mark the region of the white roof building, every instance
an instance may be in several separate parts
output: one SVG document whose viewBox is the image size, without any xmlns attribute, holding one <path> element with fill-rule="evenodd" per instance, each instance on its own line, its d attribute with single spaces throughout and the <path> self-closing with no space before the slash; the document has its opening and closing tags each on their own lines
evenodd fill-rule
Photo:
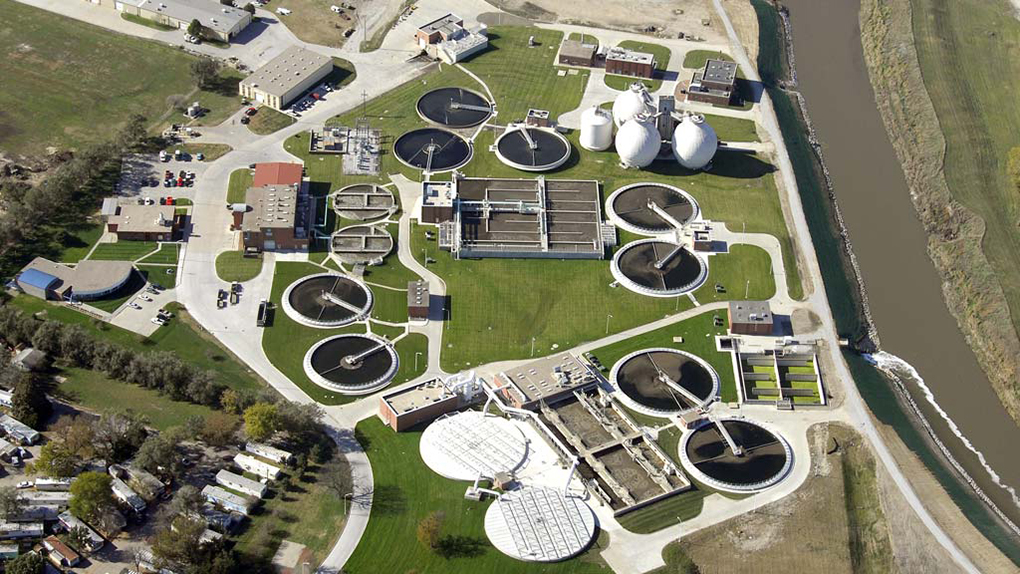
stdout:
<svg viewBox="0 0 1020 574">
<path fill-rule="evenodd" d="M 245 451 L 274 462 L 282 464 L 288 463 L 293 457 L 292 453 L 263 443 L 247 442 L 245 445 Z"/>
<path fill-rule="evenodd" d="M 222 486 L 249 496 L 252 496 L 260 499 L 263 498 L 267 490 L 267 486 L 257 481 L 252 480 L 224 469 L 218 472 L 215 478 L 216 483 Z"/>
<path fill-rule="evenodd" d="M 234 458 L 234 463 L 245 471 L 250 472 L 258 476 L 273 480 L 277 479 L 282 472 L 281 468 L 268 463 L 248 454 L 242 453 L 238 453 Z"/>
<path fill-rule="evenodd" d="M 39 441 L 40 433 L 8 415 L 2 414 L 0 417 L 0 427 L 11 439 L 20 444 L 34 444 Z"/>
<path fill-rule="evenodd" d="M 202 493 L 208 501 L 218 505 L 226 509 L 238 512 L 245 515 L 249 514 L 253 506 L 252 501 L 245 497 L 230 492 L 218 486 L 208 485 L 203 488 Z"/>
<path fill-rule="evenodd" d="M 144 511 L 146 507 L 145 501 L 120 478 L 112 477 L 111 487 L 114 497 L 129 507 L 137 513 Z"/>
</svg>

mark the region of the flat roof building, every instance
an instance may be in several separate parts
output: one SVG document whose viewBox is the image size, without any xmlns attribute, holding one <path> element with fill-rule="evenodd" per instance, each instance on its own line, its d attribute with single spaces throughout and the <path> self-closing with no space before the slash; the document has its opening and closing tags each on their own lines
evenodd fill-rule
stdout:
<svg viewBox="0 0 1020 574">
<path fill-rule="evenodd" d="M 711 59 L 706 61 L 704 68 L 694 73 L 687 90 L 687 100 L 696 101 L 721 105 L 728 105 L 732 103 L 736 95 L 736 85 L 737 63 Z"/>
<path fill-rule="evenodd" d="M 569 353 L 561 353 L 537 360 L 516 368 L 498 373 L 494 380 L 500 394 L 515 408 L 536 409 L 542 403 L 550 404 L 569 396 L 576 390 L 596 384 L 596 379 L 592 372 L 573 355 Z"/>
<path fill-rule="evenodd" d="M 443 415 L 463 408 L 473 403 L 482 396 L 482 387 L 473 373 L 460 373 L 443 380 L 439 378 L 430 379 L 416 385 L 388 392 L 380 395 L 378 417 L 395 431 L 400 432 L 436 419 Z"/>
<path fill-rule="evenodd" d="M 142 205 L 134 203 L 117 205 L 115 214 L 106 217 L 107 230 L 117 236 L 118 241 L 172 241 L 178 229 L 174 205 Z"/>
<path fill-rule="evenodd" d="M 246 192 L 246 202 L 250 209 L 242 214 L 241 230 L 243 247 L 260 251 L 294 251 L 307 250 L 309 245 L 309 222 L 314 218 L 310 210 L 314 208 L 308 200 L 307 187 L 303 178 L 304 168 L 302 164 L 296 163 L 273 162 L 256 164 L 253 176 L 253 186 Z"/>
<path fill-rule="evenodd" d="M 292 102 L 332 72 L 333 68 L 333 61 L 331 57 L 297 46 L 292 46 L 241 81 L 239 85 L 239 92 L 241 96 L 278 110 L 283 110 Z"/>
<path fill-rule="evenodd" d="M 8 438 L 21 445 L 31 445 L 37 443 L 41 436 L 39 432 L 31 428 L 10 416 L 6 414 L 0 414 L 0 427 L 6 434 Z"/>
<path fill-rule="evenodd" d="M 276 466 L 245 453 L 238 453 L 233 459 L 235 464 L 243 470 L 254 474 L 261 477 L 273 480 L 277 479 L 282 472 L 282 469 Z"/>
<path fill-rule="evenodd" d="M 41 538 L 44 533 L 44 526 L 42 522 L 28 523 L 21 523 L 5 521 L 0 521 L 0 540 L 12 540 L 30 538 Z"/>
<path fill-rule="evenodd" d="M 575 40 L 565 40 L 561 45 L 558 57 L 558 63 L 564 65 L 590 67 L 594 66 L 595 62 L 595 57 L 598 49 L 598 45 L 585 43 Z"/>
<path fill-rule="evenodd" d="M 488 39 L 485 27 L 480 27 L 470 31 L 466 29 L 462 18 L 451 13 L 443 16 L 418 28 L 415 33 L 415 40 L 419 47 L 424 50 L 430 55 L 441 59 L 447 63 L 453 64 L 463 60 L 469 56 L 484 50 L 488 44 Z"/>
<path fill-rule="evenodd" d="M 252 22 L 252 15 L 243 9 L 224 5 L 214 0 L 87 0 L 92 3 L 102 5 L 126 14 L 143 17 L 163 25 L 177 28 L 183 31 L 187 29 L 192 21 L 197 19 L 204 28 L 203 35 L 207 38 L 227 42 L 232 40 Z"/>
<path fill-rule="evenodd" d="M 107 261 L 87 259 L 79 262 L 73 268 L 38 256 L 33 261 L 26 265 L 15 279 L 15 284 L 20 291 L 38 298 L 48 300 L 88 301 L 101 298 L 115 292 L 130 280 L 134 269 L 133 263 L 128 261 Z"/>
<path fill-rule="evenodd" d="M 202 493 L 206 500 L 225 509 L 246 515 L 250 514 L 253 505 L 252 501 L 245 497 L 240 495 L 234 494 L 218 486 L 211 485 L 207 485 L 202 489 Z"/>
<path fill-rule="evenodd" d="M 728 308 L 729 329 L 732 334 L 768 336 L 773 334 L 774 320 L 768 301 L 730 301 Z"/>
<path fill-rule="evenodd" d="M 423 280 L 417 280 L 408 282 L 408 315 L 410 319 L 426 320 L 429 316 L 430 300 L 430 294 L 429 283 Z"/>
<path fill-rule="evenodd" d="M 216 483 L 224 487 L 237 492 L 260 499 L 264 497 L 268 487 L 264 484 L 247 478 L 243 476 L 224 469 L 220 469 L 215 478 Z"/>
<path fill-rule="evenodd" d="M 607 52 L 605 65 L 606 73 L 611 74 L 624 75 L 636 77 L 649 78 L 653 77 L 656 62 L 653 54 L 634 51 L 619 47 L 614 47 Z"/>
</svg>

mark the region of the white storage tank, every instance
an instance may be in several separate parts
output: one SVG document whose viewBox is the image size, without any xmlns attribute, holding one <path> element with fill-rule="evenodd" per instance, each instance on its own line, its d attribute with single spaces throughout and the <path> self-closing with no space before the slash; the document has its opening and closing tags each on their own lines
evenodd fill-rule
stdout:
<svg viewBox="0 0 1020 574">
<path fill-rule="evenodd" d="M 661 139 L 652 116 L 647 114 L 641 114 L 626 122 L 617 133 L 615 141 L 616 150 L 619 155 L 621 165 L 627 168 L 642 168 L 651 164 L 658 155 L 661 145 Z"/>
<path fill-rule="evenodd" d="M 683 167 L 693 170 L 700 170 L 710 163 L 718 148 L 718 139 L 714 129 L 710 126 L 702 115 L 687 115 L 676 127 L 673 135 L 672 148 L 674 156 Z"/>
<path fill-rule="evenodd" d="M 583 148 L 594 151 L 603 151 L 609 148 L 613 142 L 613 124 L 608 111 L 601 109 L 596 105 L 582 112 L 581 119 L 580 144 Z"/>
<path fill-rule="evenodd" d="M 636 82 L 631 84 L 627 90 L 618 95 L 614 102 L 612 110 L 615 124 L 618 128 L 628 121 L 640 114 L 654 114 L 657 106 L 653 105 L 652 98 L 643 84 L 639 82 Z"/>
</svg>

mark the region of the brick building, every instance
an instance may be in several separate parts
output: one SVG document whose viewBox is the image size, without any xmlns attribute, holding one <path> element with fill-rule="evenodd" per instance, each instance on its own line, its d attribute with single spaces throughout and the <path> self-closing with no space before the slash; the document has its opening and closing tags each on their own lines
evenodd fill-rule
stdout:
<svg viewBox="0 0 1020 574">
<path fill-rule="evenodd" d="M 243 213 L 241 225 L 243 247 L 247 250 L 268 251 L 294 251 L 307 250 L 309 245 L 309 224 L 311 217 L 306 183 L 303 177 L 303 165 L 277 162 L 256 164 L 252 187 L 247 190 L 246 202 L 250 209 Z"/>
<path fill-rule="evenodd" d="M 737 67 L 736 63 L 717 60 L 708 60 L 703 69 L 694 73 L 687 91 L 687 100 L 721 105 L 730 105 L 734 101 L 736 94 L 736 75 Z"/>
<path fill-rule="evenodd" d="M 606 55 L 605 69 L 607 74 L 612 74 L 646 78 L 652 78 L 654 74 L 655 64 L 654 54 L 628 50 L 624 48 L 614 47 Z"/>
</svg>

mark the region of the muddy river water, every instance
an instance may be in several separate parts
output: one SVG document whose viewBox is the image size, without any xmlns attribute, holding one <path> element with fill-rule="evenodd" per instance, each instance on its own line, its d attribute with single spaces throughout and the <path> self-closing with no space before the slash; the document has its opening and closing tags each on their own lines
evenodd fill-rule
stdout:
<svg viewBox="0 0 1020 574">
<path fill-rule="evenodd" d="M 858 16 L 859 0 L 784 0 L 790 11 L 798 81 L 823 148 L 824 154 L 862 272 L 883 351 L 911 364 L 920 376 L 906 382 L 938 436 L 985 493 L 1014 523 L 1020 522 L 1020 509 L 1006 486 L 1020 489 L 1020 457 L 1016 456 L 1020 430 L 1003 409 L 942 298 L 939 276 L 926 253 L 926 236 L 910 200 L 905 179 L 878 112 L 863 57 Z M 985 464 L 966 443 L 985 457 Z M 930 389 L 932 400 L 926 399 L 925 388 Z M 959 428 L 953 429 L 946 416 Z"/>
</svg>

